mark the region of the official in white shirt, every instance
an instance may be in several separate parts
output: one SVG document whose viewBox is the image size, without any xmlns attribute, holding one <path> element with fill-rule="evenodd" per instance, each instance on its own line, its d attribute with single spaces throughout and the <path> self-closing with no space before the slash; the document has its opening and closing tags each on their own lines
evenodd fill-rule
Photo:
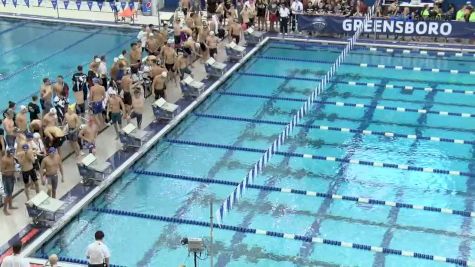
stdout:
<svg viewBox="0 0 475 267">
<path fill-rule="evenodd" d="M 303 11 L 303 3 L 299 0 L 294 0 L 291 5 L 291 27 L 292 31 L 296 31 L 297 27 L 297 15 L 302 13 Z"/>
<path fill-rule="evenodd" d="M 22 244 L 21 243 L 17 243 L 12 246 L 13 253 L 14 254 L 9 256 L 5 257 L 1 265 L 1 267 L 29 267 L 30 265 L 28 261 L 29 260 L 24 259 L 20 254 L 22 248 Z"/>
<path fill-rule="evenodd" d="M 91 267 L 107 267 L 109 266 L 110 254 L 108 247 L 103 243 L 104 236 L 105 236 L 103 232 L 98 230 L 95 234 L 95 242 L 91 243 L 88 247 L 86 252 L 86 256 L 88 260 L 88 266 Z"/>
<path fill-rule="evenodd" d="M 279 9 L 280 23 L 280 33 L 283 34 L 287 34 L 288 32 L 288 24 L 290 13 L 290 11 L 287 5 L 287 3 L 285 3 L 281 5 Z"/>
</svg>

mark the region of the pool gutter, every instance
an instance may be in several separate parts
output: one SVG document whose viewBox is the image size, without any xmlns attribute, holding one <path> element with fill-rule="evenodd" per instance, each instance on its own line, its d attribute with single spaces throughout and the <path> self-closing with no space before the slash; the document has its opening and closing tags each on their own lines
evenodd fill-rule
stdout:
<svg viewBox="0 0 475 267">
<path fill-rule="evenodd" d="M 407 46 L 403 46 L 400 44 L 391 44 L 392 41 L 387 41 L 387 44 L 376 43 L 366 42 L 363 40 L 359 40 L 354 44 L 358 46 L 375 47 L 380 47 L 395 48 L 412 50 L 414 49 L 427 50 L 442 51 L 465 52 L 475 53 L 475 48 L 466 48 L 467 46 L 461 46 L 460 48 L 450 47 L 446 47 L 442 44 L 438 44 L 438 47 L 428 43 L 421 43 L 419 44 L 411 42 L 407 42 Z M 278 37 L 268 37 L 272 40 L 288 40 L 293 41 L 306 42 L 326 44 L 347 44 L 347 41 L 330 40 L 326 39 L 322 40 L 316 39 L 303 38 L 295 37 L 284 37 L 286 38 Z M 380 41 L 385 42 L 384 39 Z"/>
<path fill-rule="evenodd" d="M 202 102 L 217 88 L 225 81 L 254 54 L 271 38 L 267 37 L 251 50 L 240 60 L 235 64 L 221 77 L 215 82 L 202 94 L 190 104 L 163 128 L 148 141 L 136 152 L 114 171 L 99 185 L 90 192 L 61 217 L 54 225 L 43 233 L 22 251 L 22 255 L 27 256 L 33 255 L 45 242 L 51 238 L 76 216 L 90 203 L 106 189 L 131 166 L 154 146 L 159 140 L 179 123 L 194 109 Z"/>
<path fill-rule="evenodd" d="M 44 22 L 59 23 L 63 23 L 80 25 L 87 26 L 97 26 L 114 28 L 129 29 L 141 29 L 141 25 L 137 24 L 131 25 L 133 24 L 119 23 L 109 23 L 105 22 L 101 23 L 98 19 L 97 21 L 91 20 L 91 22 L 86 21 L 82 21 L 74 19 L 58 18 L 51 18 L 38 16 L 24 15 L 18 15 L 12 14 L 0 13 L 0 17 L 14 19 L 27 20 Z"/>
</svg>

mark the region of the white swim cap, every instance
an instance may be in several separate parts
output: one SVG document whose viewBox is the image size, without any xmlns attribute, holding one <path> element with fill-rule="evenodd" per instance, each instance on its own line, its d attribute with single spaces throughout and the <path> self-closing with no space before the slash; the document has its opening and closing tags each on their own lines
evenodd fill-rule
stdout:
<svg viewBox="0 0 475 267">
<path fill-rule="evenodd" d="M 210 31 L 209 34 L 213 36 L 214 35 L 215 35 L 214 31 Z"/>
<path fill-rule="evenodd" d="M 115 64 L 118 60 L 118 57 L 116 57 L 113 59 L 113 60 Z"/>
<path fill-rule="evenodd" d="M 41 135 L 38 133 L 34 133 L 33 136 L 33 138 L 37 139 L 41 138 Z"/>
<path fill-rule="evenodd" d="M 155 35 L 153 33 L 149 33 L 149 36 L 152 37 Z"/>
<path fill-rule="evenodd" d="M 86 128 L 86 124 L 81 124 L 79 128 L 82 130 L 82 129 Z"/>
<path fill-rule="evenodd" d="M 124 59 L 124 56 L 122 54 L 118 56 L 119 61 L 120 60 Z"/>
<path fill-rule="evenodd" d="M 191 37 L 192 36 L 188 37 L 188 39 L 186 40 L 191 41 L 194 39 Z"/>
<path fill-rule="evenodd" d="M 20 108 L 20 110 L 27 110 L 27 107 L 25 105 L 21 105 Z"/>
<path fill-rule="evenodd" d="M 57 114 L 55 113 L 57 112 L 55 108 L 50 108 L 49 113 Z"/>
<path fill-rule="evenodd" d="M 167 71 L 163 71 L 161 74 L 162 77 L 167 77 Z"/>
<path fill-rule="evenodd" d="M 99 58 L 95 58 L 95 62 L 98 63 L 102 62 L 101 61 L 101 59 Z"/>
</svg>

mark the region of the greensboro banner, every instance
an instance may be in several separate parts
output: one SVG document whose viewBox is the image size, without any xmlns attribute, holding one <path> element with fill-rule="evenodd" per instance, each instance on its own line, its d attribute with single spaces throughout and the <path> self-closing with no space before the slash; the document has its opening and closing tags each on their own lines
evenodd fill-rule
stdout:
<svg viewBox="0 0 475 267">
<path fill-rule="evenodd" d="M 369 21 L 365 24 L 363 33 L 369 33 L 392 34 L 411 36 L 427 36 L 440 37 L 463 38 L 475 38 L 475 23 L 455 21 L 406 21 L 394 19 L 374 19 Z M 339 34 L 346 33 L 353 34 L 363 22 L 363 18 L 355 17 L 326 16 L 304 15 L 298 15 L 298 24 L 299 30 L 303 30 L 330 33 L 337 33 Z"/>
</svg>

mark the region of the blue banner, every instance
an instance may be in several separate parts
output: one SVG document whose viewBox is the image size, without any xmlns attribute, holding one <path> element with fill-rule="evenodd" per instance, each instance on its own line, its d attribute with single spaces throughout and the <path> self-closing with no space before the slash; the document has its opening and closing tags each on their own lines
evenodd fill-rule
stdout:
<svg viewBox="0 0 475 267">
<path fill-rule="evenodd" d="M 88 3 L 87 4 L 90 11 L 92 10 L 93 2 L 90 0 L 86 2 Z"/>
<path fill-rule="evenodd" d="M 6 5 L 6 0 L 1 0 L 3 5 L 4 5 L 5 8 Z"/>
<path fill-rule="evenodd" d="M 29 2 L 29 0 L 24 0 L 25 5 L 29 8 L 30 7 Z"/>
<path fill-rule="evenodd" d="M 54 10 L 55 9 L 57 8 L 57 0 L 51 0 L 51 2 Z"/>
<path fill-rule="evenodd" d="M 127 4 L 125 1 L 121 1 L 121 6 L 122 10 L 125 9 L 125 8 Z"/>
<path fill-rule="evenodd" d="M 102 11 L 103 6 L 104 2 L 103 0 L 99 1 L 97 3 L 100 11 Z"/>
<path fill-rule="evenodd" d="M 65 0 L 63 1 L 64 7 L 64 9 L 68 9 L 69 1 L 70 0 Z"/>
<path fill-rule="evenodd" d="M 42 0 L 38 0 L 38 6 L 40 6 L 42 2 Z"/>
<path fill-rule="evenodd" d="M 142 0 L 142 14 L 146 16 L 151 16 L 152 14 L 152 4 L 151 0 Z"/>
<path fill-rule="evenodd" d="M 113 10 L 113 12 L 116 8 L 115 2 L 113 1 L 111 1 L 109 2 L 111 10 Z"/>
<path fill-rule="evenodd" d="M 133 1 L 132 1 L 130 2 L 129 3 L 129 7 L 132 11 L 134 9 L 135 5 Z"/>
<path fill-rule="evenodd" d="M 17 0 L 12 0 L 12 2 L 15 8 L 17 7 Z"/>
<path fill-rule="evenodd" d="M 459 38 L 475 38 L 475 23 L 455 21 L 419 21 L 392 19 L 378 19 L 369 20 L 364 26 L 363 33 L 372 33 L 396 35 L 409 36 L 427 36 L 436 37 Z M 298 15 L 298 26 L 299 30 L 311 31 L 327 33 L 345 34 L 343 33 L 353 34 L 363 23 L 363 18 L 356 17 L 323 16 L 305 15 Z"/>
<path fill-rule="evenodd" d="M 78 10 L 80 10 L 82 2 L 81 0 L 76 0 L 77 11 Z"/>
</svg>

